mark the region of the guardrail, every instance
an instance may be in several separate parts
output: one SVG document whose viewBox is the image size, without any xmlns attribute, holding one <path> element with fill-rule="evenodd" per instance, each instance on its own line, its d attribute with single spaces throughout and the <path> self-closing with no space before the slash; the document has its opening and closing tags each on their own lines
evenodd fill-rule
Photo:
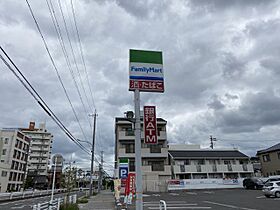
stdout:
<svg viewBox="0 0 280 210">
<path fill-rule="evenodd" d="M 59 210 L 60 208 L 61 203 L 64 201 L 64 198 L 57 198 L 59 199 L 55 199 L 52 201 L 41 203 L 36 204 L 38 205 L 33 205 L 33 210 Z M 77 194 L 73 194 L 75 195 L 70 195 L 69 198 L 69 203 L 76 203 L 77 201 Z"/>
<path fill-rule="evenodd" d="M 0 202 L 3 201 L 7 201 L 11 200 L 20 199 L 36 197 L 42 196 L 49 195 L 51 194 L 51 190 L 43 190 L 39 191 L 34 190 L 36 191 L 26 191 L 20 192 L 4 193 L 0 193 Z M 66 192 L 66 189 L 57 189 L 53 192 L 56 194 L 58 193 L 62 193 Z"/>
<path fill-rule="evenodd" d="M 164 200 L 160 200 L 159 203 L 159 209 L 162 210 L 167 210 L 166 202 Z"/>
</svg>

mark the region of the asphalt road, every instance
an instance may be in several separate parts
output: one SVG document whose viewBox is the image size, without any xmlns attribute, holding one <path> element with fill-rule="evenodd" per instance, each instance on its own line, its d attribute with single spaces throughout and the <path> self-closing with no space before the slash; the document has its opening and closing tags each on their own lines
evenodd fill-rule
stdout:
<svg viewBox="0 0 280 210">
<path fill-rule="evenodd" d="M 22 200 L 10 201 L 11 202 L 0 203 L 0 210 L 11 210 L 15 209 L 24 210 L 29 210 L 33 209 L 33 205 L 37 205 L 39 203 L 43 203 L 49 201 L 51 196 L 50 195 L 48 196 L 40 197 L 30 198 Z M 84 195 L 86 193 L 84 192 L 75 192 L 70 194 L 77 194 L 77 198 L 78 198 Z M 56 194 L 55 193 L 54 198 L 64 197 L 65 194 Z"/>
<path fill-rule="evenodd" d="M 167 209 L 176 209 L 187 210 L 191 209 L 200 210 L 206 209 L 219 210 L 229 210 L 233 209 L 250 210 L 280 210 L 280 198 L 266 198 L 263 194 L 261 190 L 230 189 L 224 189 L 222 190 L 201 190 L 182 192 L 165 193 L 153 194 L 148 194 L 144 195 L 144 210 L 154 210 L 159 209 L 159 200 L 164 200 L 167 205 Z M 135 206 L 130 206 L 129 210 L 130 209 L 135 209 Z"/>
</svg>

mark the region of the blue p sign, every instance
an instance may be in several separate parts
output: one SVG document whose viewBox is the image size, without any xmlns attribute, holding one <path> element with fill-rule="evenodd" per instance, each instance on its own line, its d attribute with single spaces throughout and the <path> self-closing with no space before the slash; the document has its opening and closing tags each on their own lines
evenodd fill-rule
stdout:
<svg viewBox="0 0 280 210">
<path fill-rule="evenodd" d="M 128 176 L 128 167 L 119 167 L 119 178 L 124 179 L 122 178 L 127 178 Z"/>
</svg>

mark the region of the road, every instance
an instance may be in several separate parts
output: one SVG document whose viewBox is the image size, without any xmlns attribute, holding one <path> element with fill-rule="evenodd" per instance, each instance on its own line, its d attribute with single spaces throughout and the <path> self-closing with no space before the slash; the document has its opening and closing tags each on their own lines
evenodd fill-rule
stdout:
<svg viewBox="0 0 280 210">
<path fill-rule="evenodd" d="M 33 205 L 40 203 L 41 203 L 45 202 L 50 201 L 50 195 L 48 196 L 40 197 L 30 198 L 22 200 L 10 201 L 11 202 L 0 203 L 0 209 L 3 210 L 8 210 L 17 209 L 24 210 L 28 210 L 32 209 Z M 84 192 L 75 192 L 71 194 L 77 194 L 77 197 L 80 197 L 84 195 L 86 193 Z M 55 193 L 54 198 L 64 197 L 65 193 L 61 194 L 56 194 Z"/>
<path fill-rule="evenodd" d="M 280 210 L 280 198 L 266 198 L 263 194 L 261 190 L 255 190 L 233 189 L 226 189 L 222 190 L 200 190 L 184 192 L 163 193 L 155 194 L 148 194 L 144 195 L 144 210 L 154 210 L 159 209 L 159 200 L 164 200 L 167 204 L 167 209 L 176 209 L 187 210 L 192 209 L 201 210 L 205 209 L 220 210 L 230 210 L 234 209 L 247 210 Z M 130 206 L 129 210 L 135 209 L 135 206 Z"/>
</svg>

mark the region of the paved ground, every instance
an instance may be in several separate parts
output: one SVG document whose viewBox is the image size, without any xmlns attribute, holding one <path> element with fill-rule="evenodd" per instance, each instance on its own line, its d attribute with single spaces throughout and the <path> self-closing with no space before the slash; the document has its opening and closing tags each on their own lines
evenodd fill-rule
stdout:
<svg viewBox="0 0 280 210">
<path fill-rule="evenodd" d="M 97 196 L 92 196 L 89 200 L 89 202 L 85 204 L 79 204 L 79 209 L 82 210 L 110 210 L 115 209 L 115 202 L 113 194 L 114 193 L 108 190 L 104 191 L 100 191 L 102 192 L 96 195 Z"/>
<path fill-rule="evenodd" d="M 237 209 L 246 210 L 280 210 L 280 198 L 266 198 L 263 194 L 261 190 L 253 190 L 235 189 L 229 190 L 223 189 L 225 190 L 200 190 L 184 192 L 165 193 L 157 194 L 152 194 L 144 195 L 144 209 L 147 210 L 159 209 L 159 200 L 165 200 L 167 204 L 167 209 L 202 209 L 225 210 Z M 128 209 L 135 209 L 135 206 L 132 206 Z"/>
</svg>

